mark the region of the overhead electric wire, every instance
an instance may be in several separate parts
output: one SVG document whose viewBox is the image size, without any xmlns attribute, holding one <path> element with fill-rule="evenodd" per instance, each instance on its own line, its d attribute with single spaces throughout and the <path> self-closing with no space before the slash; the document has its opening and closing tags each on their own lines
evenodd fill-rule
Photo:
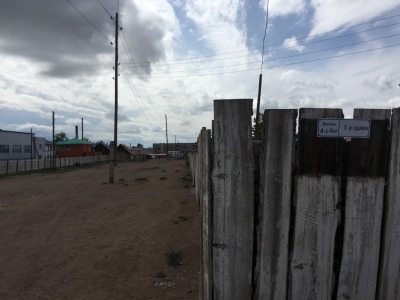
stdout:
<svg viewBox="0 0 400 300">
<path fill-rule="evenodd" d="M 395 25 L 400 24 L 400 22 L 392 24 L 366 30 L 348 34 L 330 38 L 299 44 L 293 46 L 280 48 L 276 48 L 271 50 L 265 51 L 265 53 L 272 53 L 278 51 L 286 50 L 290 49 L 297 48 L 300 46 L 304 46 L 318 43 L 335 39 L 337 39 L 361 33 L 378 29 Z M 232 59 L 236 58 L 253 56 L 255 55 L 259 55 L 259 53 L 251 53 L 253 54 L 248 54 L 239 56 L 223 58 L 219 58 L 215 59 L 199 61 L 200 62 L 204 62 L 222 60 Z M 181 64 L 179 65 L 186 64 L 192 64 L 195 62 L 180 62 L 182 63 L 166 64 L 153 64 L 154 67 L 167 66 L 171 66 Z M 149 67 L 149 65 L 145 66 L 139 66 L 136 64 L 137 69 L 138 68 L 144 68 Z M 281 44 L 283 43 L 278 43 Z"/>
<path fill-rule="evenodd" d="M 400 15 L 400 14 L 399 14 L 388 17 L 374 20 L 346 27 L 342 27 L 342 28 L 313 35 L 299 38 L 296 39 L 299 40 L 306 39 L 339 31 L 342 31 L 351 28 L 363 25 L 380 21 L 392 18 L 399 17 Z M 185 58 L 169 60 L 159 61 L 160 62 L 169 62 L 187 60 L 194 60 L 203 58 L 219 56 L 244 52 L 251 50 L 255 50 L 263 48 L 261 47 L 256 47 L 254 48 L 250 48 L 246 50 L 243 50 L 218 54 L 208 55 L 189 58 Z M 400 24 L 400 22 L 396 22 L 398 23 L 395 23 L 362 31 L 360 31 L 356 33 L 352 33 L 352 34 L 356 34 L 387 27 L 395 25 Z M 141 62 L 137 62 L 137 67 L 148 67 L 146 66 L 138 66 L 138 64 L 151 64 L 149 63 L 155 64 L 155 62 L 147 61 L 143 61 Z M 282 44 L 285 41 L 281 41 L 281 42 L 266 45 L 265 47 L 268 47 Z M 164 65 L 168 65 L 170 64 L 166 64 Z M 343 35 L 346 36 L 348 35 Z M 321 40 L 324 41 L 326 40 Z"/>
<path fill-rule="evenodd" d="M 378 50 L 394 47 L 400 46 L 400 44 L 394 44 L 396 45 L 385 46 L 373 49 L 366 50 L 355 52 L 338 55 L 323 58 L 315 59 L 307 61 L 299 62 L 284 64 L 276 66 L 268 67 L 269 69 L 273 68 L 277 68 L 290 65 L 294 65 L 312 62 L 323 60 L 336 58 L 346 56 L 363 53 Z M 181 76 L 165 77 L 151 77 L 154 79 L 161 78 L 172 79 L 174 78 L 191 77 L 205 76 L 212 75 L 221 75 L 233 73 L 247 72 L 249 71 L 260 70 L 257 68 L 255 69 L 251 69 L 235 71 L 231 71 L 215 73 L 204 74 L 188 75 Z"/>
<path fill-rule="evenodd" d="M 153 107 L 157 114 L 161 117 L 157 110 L 154 106 L 148 93 L 147 90 L 144 85 L 141 77 L 139 72 L 136 67 L 134 59 L 128 43 L 125 37 L 123 31 L 122 34 L 123 39 L 120 40 L 124 40 L 128 50 L 129 50 L 129 54 L 128 56 L 133 63 L 133 68 L 138 77 L 139 81 L 140 82 L 142 87 L 145 92 L 150 103 Z"/>
<path fill-rule="evenodd" d="M 77 10 L 89 23 L 101 34 L 108 40 L 113 44 L 113 42 L 102 32 L 88 19 L 85 15 L 81 12 L 68 0 L 66 0 L 69 4 Z"/>
<path fill-rule="evenodd" d="M 130 87 L 133 94 L 136 99 L 137 99 L 137 98 L 134 93 L 131 85 L 134 85 L 131 82 L 130 77 L 126 74 L 125 67 L 121 64 L 123 72 L 124 72 L 126 77 L 127 77 L 129 86 Z M 153 130 L 154 132 L 154 129 L 147 117 L 142 107 L 139 102 L 138 100 L 137 102 L 142 112 L 150 126 Z"/>
<path fill-rule="evenodd" d="M 357 45 L 369 42 L 387 38 L 398 36 L 400 35 L 400 33 L 388 36 L 372 39 L 360 42 L 345 45 L 328 48 L 304 53 L 287 56 L 269 59 L 263 60 L 262 62 L 266 62 L 271 61 L 295 57 L 322 52 L 328 51 L 341 48 Z M 211 69 L 213 69 L 229 67 L 259 63 L 262 61 L 258 60 L 253 62 L 248 62 L 237 64 L 221 66 L 202 68 L 196 69 L 192 69 L 176 71 L 156 72 L 143 72 L 139 74 L 168 74 L 186 72 L 190 72 Z"/>
<path fill-rule="evenodd" d="M 147 110 L 148 108 L 145 103 L 145 102 L 142 98 L 137 90 L 133 84 L 132 82 L 133 89 L 136 91 L 137 95 L 137 98 L 141 100 L 143 104 L 143 105 Z M 122 39 L 121 40 L 123 45 L 128 56 L 129 59 L 129 55 Z M 158 122 L 159 122 L 151 113 L 150 111 L 150 114 L 155 121 Z M 128 74 L 129 73 L 125 72 L 126 76 L 128 76 Z M 122 61 L 120 60 L 121 61 L 121 65 L 123 65 Z"/>
<path fill-rule="evenodd" d="M 264 32 L 262 52 L 262 58 L 261 63 L 260 74 L 262 74 L 263 66 L 263 64 L 264 60 L 263 60 L 265 45 L 265 39 L 268 26 L 268 18 L 269 4 L 269 0 L 267 0 L 267 4 L 266 19 L 265 31 Z M 257 113 L 258 115 L 258 112 Z"/>
<path fill-rule="evenodd" d="M 110 13 L 99 0 L 97 0 L 98 2 L 108 14 L 111 18 L 112 20 L 113 18 L 113 17 Z"/>
</svg>

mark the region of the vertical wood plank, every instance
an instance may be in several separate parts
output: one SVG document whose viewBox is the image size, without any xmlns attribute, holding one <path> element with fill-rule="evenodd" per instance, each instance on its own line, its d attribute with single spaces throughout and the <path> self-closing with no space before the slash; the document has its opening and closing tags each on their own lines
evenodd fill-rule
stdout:
<svg viewBox="0 0 400 300">
<path fill-rule="evenodd" d="M 260 157 L 260 191 L 261 225 L 261 239 L 260 252 L 258 256 L 259 264 L 259 278 L 256 289 L 256 299 L 286 299 L 287 287 L 288 265 L 289 237 L 289 231 L 291 207 L 291 195 L 295 142 L 295 133 L 297 114 L 297 110 L 289 109 L 291 110 L 265 110 L 264 117 L 264 127 L 262 139 L 262 147 Z"/>
<path fill-rule="evenodd" d="M 202 299 L 207 300 L 212 300 L 212 247 L 211 224 L 211 204 L 212 204 L 211 187 L 211 130 L 203 129 L 200 134 L 202 159 L 202 175 L 201 173 L 202 181 L 202 227 L 202 274 L 203 292 Z"/>
<path fill-rule="evenodd" d="M 391 143 L 389 163 L 387 200 L 386 204 L 383 236 L 382 261 L 380 272 L 380 278 L 378 292 L 378 299 L 384 300 L 399 299 L 400 295 L 400 107 L 393 110 L 391 125 Z"/>
<path fill-rule="evenodd" d="M 342 260 L 339 278 L 337 299 L 360 299 L 371 300 L 375 299 L 379 260 L 381 229 L 388 145 L 389 139 L 389 126 L 390 110 L 355 109 L 353 118 L 362 118 L 371 119 L 371 131 L 369 139 L 352 139 L 350 143 L 348 174 L 346 190 L 346 204 L 344 238 Z"/>
<path fill-rule="evenodd" d="M 294 239 L 290 268 L 289 299 L 316 299 L 320 300 L 331 299 L 334 278 L 333 267 L 335 234 L 340 216 L 340 212 L 336 207 L 340 199 L 339 152 L 339 143 L 337 138 L 317 138 L 317 118 L 344 118 L 341 109 L 300 109 L 299 130 L 299 174 L 296 180 L 295 189 L 295 216 Z"/>
<path fill-rule="evenodd" d="M 213 137 L 214 149 L 212 180 L 213 198 L 213 300 L 219 300 L 229 299 L 250 300 L 252 295 L 251 279 L 252 273 L 253 229 L 254 197 L 254 183 L 251 129 L 252 99 L 243 99 L 239 100 L 214 100 L 214 133 Z"/>
</svg>

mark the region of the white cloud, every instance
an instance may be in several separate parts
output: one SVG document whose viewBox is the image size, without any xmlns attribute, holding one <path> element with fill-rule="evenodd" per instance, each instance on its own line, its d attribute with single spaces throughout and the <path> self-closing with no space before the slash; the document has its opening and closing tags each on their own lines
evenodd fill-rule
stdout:
<svg viewBox="0 0 400 300">
<path fill-rule="evenodd" d="M 372 88 L 378 91 L 387 91 L 385 90 L 393 89 L 395 86 L 394 78 L 390 75 L 380 75 L 382 76 L 377 76 L 371 77 L 369 78 L 364 81 L 364 85 L 365 87 Z"/>
<path fill-rule="evenodd" d="M 305 46 L 299 45 L 296 37 L 292 36 L 291 38 L 288 38 L 284 40 L 283 45 L 284 48 L 292 48 L 289 50 L 296 50 L 300 52 L 302 52 L 305 48 Z"/>
<path fill-rule="evenodd" d="M 392 0 L 369 1 L 363 0 L 319 0 L 311 0 L 310 3 L 315 10 L 312 22 L 313 27 L 309 35 L 313 35 L 337 29 L 343 26 L 349 26 L 370 20 L 371 18 L 378 17 L 383 13 L 395 8 L 397 6 L 399 6 L 399 2 Z"/>
<path fill-rule="evenodd" d="M 210 48 L 216 53 L 221 53 L 226 52 L 226 49 L 233 49 L 236 51 L 246 49 L 246 34 L 244 1 L 226 0 L 205 0 L 201 1 L 193 0 L 188 0 L 185 6 L 187 17 L 193 21 L 197 25 L 201 38 L 206 44 Z"/>
<path fill-rule="evenodd" d="M 269 12 L 269 16 L 273 18 L 273 17 L 284 16 L 291 14 L 300 14 L 304 12 L 305 10 L 306 5 L 306 1 L 304 0 L 269 0 L 269 6 L 268 10 Z M 265 10 L 263 11 L 267 11 L 267 8 L 268 0 L 262 0 L 260 2 L 260 6 Z"/>
<path fill-rule="evenodd" d="M 391 99 L 388 102 L 388 104 L 392 107 L 400 107 L 400 97 L 395 97 Z"/>
</svg>

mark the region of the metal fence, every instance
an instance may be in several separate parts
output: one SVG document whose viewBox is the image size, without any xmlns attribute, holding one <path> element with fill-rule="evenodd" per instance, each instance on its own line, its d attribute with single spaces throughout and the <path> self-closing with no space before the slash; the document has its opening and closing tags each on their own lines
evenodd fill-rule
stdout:
<svg viewBox="0 0 400 300">
<path fill-rule="evenodd" d="M 0 174 L 4 174 L 29 171 L 37 170 L 54 167 L 63 167 L 72 166 L 78 164 L 86 164 L 91 163 L 109 161 L 109 155 L 103 155 L 99 156 L 72 157 L 68 158 L 56 158 L 53 165 L 53 159 L 14 160 L 0 161 Z"/>
</svg>

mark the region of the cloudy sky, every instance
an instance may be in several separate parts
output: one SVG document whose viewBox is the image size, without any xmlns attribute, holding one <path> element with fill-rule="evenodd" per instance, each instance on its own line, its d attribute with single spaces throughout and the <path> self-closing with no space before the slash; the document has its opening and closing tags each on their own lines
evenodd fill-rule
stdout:
<svg viewBox="0 0 400 300">
<path fill-rule="evenodd" d="M 265 41 L 261 108 L 329 107 L 343 108 L 346 117 L 351 119 L 353 108 L 391 108 L 400 106 L 400 3 L 396 0 L 269 0 L 228 0 L 119 0 L 103 0 L 88 0 L 84 1 L 72 0 L 0 0 L 0 129 L 28 132 L 32 128 L 36 135 L 52 139 L 51 115 L 55 110 L 56 132 L 64 131 L 70 138 L 74 137 L 74 128 L 84 118 L 84 136 L 93 141 L 113 139 L 114 114 L 114 57 L 115 25 L 108 12 L 114 17 L 119 8 L 119 22 L 122 29 L 119 33 L 119 108 L 118 141 L 126 144 L 151 146 L 153 142 L 165 142 L 165 113 L 168 117 L 169 141 L 194 142 L 201 127 L 210 127 L 213 116 L 213 99 L 253 98 L 256 107 L 258 80 L 261 69 L 263 39 L 268 6 L 269 18 Z"/>
</svg>

